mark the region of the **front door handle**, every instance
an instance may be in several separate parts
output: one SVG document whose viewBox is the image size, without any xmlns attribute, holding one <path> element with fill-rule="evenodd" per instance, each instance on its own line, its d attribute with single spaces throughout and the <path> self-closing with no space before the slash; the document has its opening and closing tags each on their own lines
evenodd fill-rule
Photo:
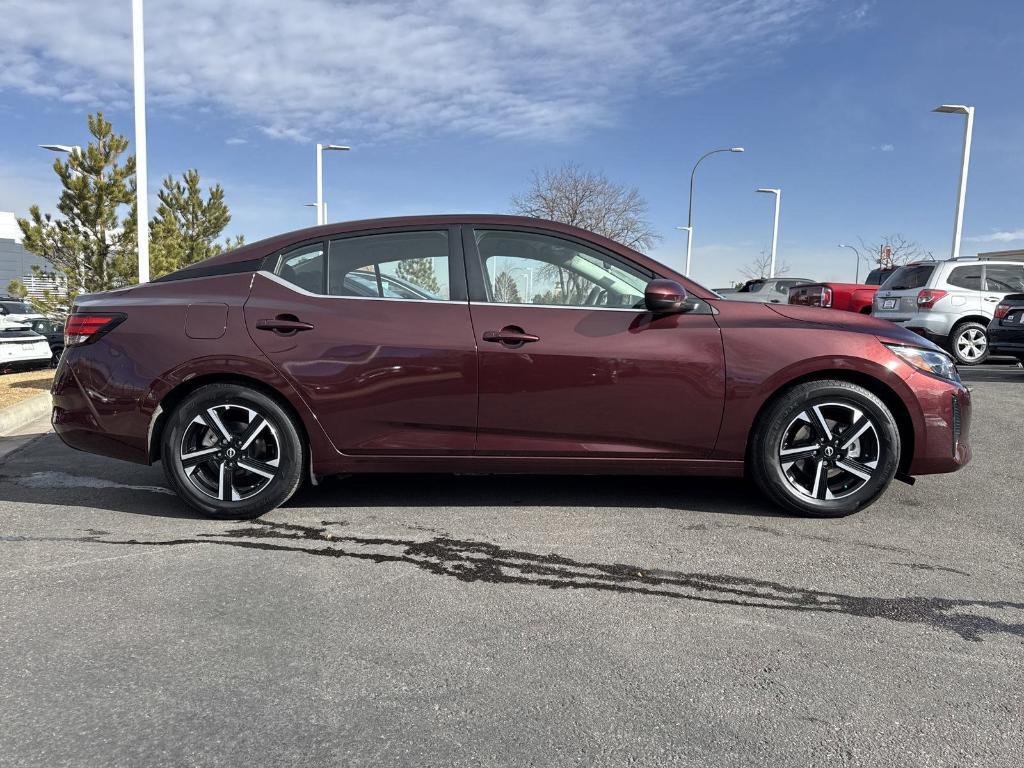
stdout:
<svg viewBox="0 0 1024 768">
<path fill-rule="evenodd" d="M 258 319 L 255 325 L 258 330 L 272 331 L 284 335 L 291 335 L 301 331 L 311 330 L 314 328 L 313 324 L 301 321 L 293 316 L 280 316 L 273 319 Z"/>
<path fill-rule="evenodd" d="M 517 326 L 507 326 L 498 331 L 485 331 L 482 337 L 484 341 L 503 344 L 512 347 L 518 347 L 528 343 L 539 342 L 541 337 L 527 333 L 521 328 Z"/>
</svg>

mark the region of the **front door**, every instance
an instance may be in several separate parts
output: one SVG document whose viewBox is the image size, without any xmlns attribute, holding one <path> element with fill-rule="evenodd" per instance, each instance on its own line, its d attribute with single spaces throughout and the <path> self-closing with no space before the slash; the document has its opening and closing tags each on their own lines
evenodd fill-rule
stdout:
<svg viewBox="0 0 1024 768">
<path fill-rule="evenodd" d="M 421 455 L 470 454 L 474 449 L 477 401 L 476 345 L 470 322 L 460 245 L 447 228 L 350 235 L 314 242 L 280 253 L 265 271 L 257 272 L 244 313 L 251 337 L 312 406 L 337 449 L 343 453 Z"/>
<path fill-rule="evenodd" d="M 479 381 L 478 454 L 499 455 L 643 458 L 705 458 L 713 448 L 721 422 L 725 387 L 723 348 L 720 331 L 707 304 L 701 302 L 688 314 L 655 316 L 643 308 L 644 288 L 655 275 L 629 261 L 577 240 L 533 231 L 492 228 L 468 229 L 464 238 L 472 294 L 471 311 L 479 349 Z"/>
</svg>

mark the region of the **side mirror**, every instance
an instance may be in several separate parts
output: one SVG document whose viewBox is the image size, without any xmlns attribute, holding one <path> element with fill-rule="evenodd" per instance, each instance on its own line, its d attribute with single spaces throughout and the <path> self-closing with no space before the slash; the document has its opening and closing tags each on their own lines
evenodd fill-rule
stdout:
<svg viewBox="0 0 1024 768">
<path fill-rule="evenodd" d="M 685 289 L 678 283 L 672 280 L 664 279 L 656 279 L 649 282 L 645 290 L 645 305 L 648 310 L 656 314 L 670 314 L 687 312 L 690 308 L 687 304 L 688 295 Z"/>
</svg>

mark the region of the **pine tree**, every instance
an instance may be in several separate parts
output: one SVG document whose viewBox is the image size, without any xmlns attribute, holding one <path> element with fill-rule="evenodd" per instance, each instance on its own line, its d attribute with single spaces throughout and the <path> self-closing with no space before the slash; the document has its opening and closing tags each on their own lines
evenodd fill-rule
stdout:
<svg viewBox="0 0 1024 768">
<path fill-rule="evenodd" d="M 66 161 L 59 158 L 52 165 L 63 187 L 57 206 L 60 217 L 41 213 L 38 205 L 31 206 L 28 219 L 18 219 L 25 248 L 50 262 L 54 270 L 34 270 L 52 277 L 67 291 L 48 291 L 36 303 L 43 312 L 52 313 L 64 312 L 78 294 L 108 290 L 130 284 L 137 274 L 137 256 L 134 226 L 126 226 L 119 214 L 132 203 L 135 193 L 135 160 L 133 156 L 121 157 L 129 147 L 127 138 L 113 132 L 112 125 L 99 113 L 88 116 L 88 127 L 93 140 L 80 151 L 73 151 Z"/>
<path fill-rule="evenodd" d="M 428 257 L 404 260 L 399 263 L 396 270 L 397 276 L 435 295 L 439 295 L 441 290 L 435 274 L 433 260 Z"/>
<path fill-rule="evenodd" d="M 494 300 L 497 302 L 511 304 L 522 303 L 517 284 L 509 272 L 503 271 L 496 276 L 494 287 Z"/>
<path fill-rule="evenodd" d="M 244 242 L 241 237 L 222 245 L 216 242 L 231 220 L 230 212 L 224 200 L 224 191 L 218 183 L 211 187 L 204 201 L 198 170 L 187 170 L 180 181 L 167 176 L 158 195 L 159 203 L 150 228 L 151 246 L 150 253 L 152 274 L 157 277 L 206 259 L 221 252 L 226 248 L 236 247 Z"/>
</svg>

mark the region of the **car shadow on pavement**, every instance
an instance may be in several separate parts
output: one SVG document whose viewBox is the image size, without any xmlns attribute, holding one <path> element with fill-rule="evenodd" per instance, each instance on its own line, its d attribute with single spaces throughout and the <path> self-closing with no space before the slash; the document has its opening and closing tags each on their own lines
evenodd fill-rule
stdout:
<svg viewBox="0 0 1024 768">
<path fill-rule="evenodd" d="M 779 582 L 734 575 L 676 571 L 619 563 L 586 562 L 552 553 L 542 554 L 507 548 L 489 542 L 457 539 L 443 534 L 423 540 L 402 537 L 343 535 L 343 524 L 326 521 L 317 526 L 259 520 L 218 532 L 199 533 L 192 537 L 161 540 L 117 539 L 100 530 L 72 539 L 37 539 L 125 546 L 171 547 L 186 545 L 218 546 L 413 566 L 429 574 L 468 583 L 523 586 L 559 590 L 586 590 L 800 613 L 837 614 L 849 617 L 921 625 L 954 633 L 964 640 L 978 642 L 991 634 L 1024 638 L 1024 603 L 915 596 L 884 597 L 862 596 L 788 585 Z"/>
<path fill-rule="evenodd" d="M 654 476 L 468 475 L 429 474 L 425 475 L 364 475 L 324 478 L 318 486 L 304 484 L 284 509 L 323 508 L 350 509 L 359 508 L 498 507 L 663 509 L 765 517 L 788 517 L 792 516 L 766 501 L 752 485 L 741 479 Z M 167 488 L 159 468 L 133 466 L 130 478 L 120 480 L 77 473 L 75 468 L 15 472 L 10 467 L 0 467 L 0 503 L 30 503 L 49 506 L 86 507 L 136 515 L 201 519 Z"/>
<path fill-rule="evenodd" d="M 752 484 L 740 478 L 714 478 L 671 476 L 491 475 L 459 475 L 437 474 L 407 475 L 367 474 L 324 479 L 319 486 L 305 485 L 287 506 L 352 508 L 365 507 L 517 507 L 661 509 L 775 517 L 793 516 L 765 500 Z"/>
<path fill-rule="evenodd" d="M 975 383 L 1013 383 L 1024 386 L 1024 368 L 1014 364 L 1000 366 L 988 365 L 976 367 L 963 367 L 959 369 L 963 382 L 969 386 Z"/>
</svg>

